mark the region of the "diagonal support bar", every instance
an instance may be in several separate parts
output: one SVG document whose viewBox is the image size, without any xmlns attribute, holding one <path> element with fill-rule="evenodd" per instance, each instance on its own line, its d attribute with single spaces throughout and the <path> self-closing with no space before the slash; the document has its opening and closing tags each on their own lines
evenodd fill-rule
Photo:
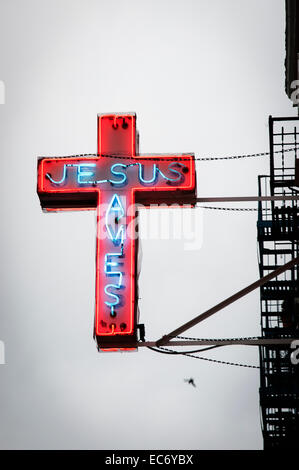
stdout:
<svg viewBox="0 0 299 470">
<path fill-rule="evenodd" d="M 156 341 L 156 345 L 159 346 L 165 345 L 167 343 L 174 337 L 175 337 L 204 320 L 211 316 L 222 309 L 263 285 L 280 274 L 286 271 L 299 263 L 299 257 L 296 257 L 289 262 L 281 266 L 267 275 L 263 277 L 241 290 L 236 293 L 205 312 L 197 316 L 193 319 L 184 324 L 163 337 Z"/>
</svg>

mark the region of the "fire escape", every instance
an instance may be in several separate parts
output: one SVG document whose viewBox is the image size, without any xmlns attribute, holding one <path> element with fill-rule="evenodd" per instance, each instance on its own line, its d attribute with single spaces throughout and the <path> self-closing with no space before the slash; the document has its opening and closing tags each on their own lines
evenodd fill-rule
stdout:
<svg viewBox="0 0 299 470">
<path fill-rule="evenodd" d="M 260 401 L 262 420 L 262 427 L 265 449 L 289 449 L 297 447 L 299 442 L 299 365 L 293 364 L 290 357 L 292 350 L 286 345 L 275 346 L 260 346 L 260 364 L 261 368 L 260 383 Z M 257 225 L 259 250 L 259 263 L 260 275 L 264 276 L 281 265 L 286 263 L 298 255 L 299 225 L 299 209 L 297 199 L 286 201 L 264 201 L 259 203 L 258 221 Z M 269 117 L 270 145 L 270 176 L 259 176 L 259 196 L 299 195 L 299 149 L 294 150 L 299 144 L 299 118 L 275 118 Z M 297 265 L 261 287 L 260 292 L 262 337 L 267 338 L 299 338 L 299 296 L 298 275 L 299 269 Z"/>
</svg>

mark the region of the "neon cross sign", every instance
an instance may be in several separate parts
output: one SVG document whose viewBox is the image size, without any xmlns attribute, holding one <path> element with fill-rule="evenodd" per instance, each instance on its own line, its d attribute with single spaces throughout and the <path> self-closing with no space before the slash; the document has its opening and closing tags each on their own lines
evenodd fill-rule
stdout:
<svg viewBox="0 0 299 470">
<path fill-rule="evenodd" d="M 139 155 L 137 145 L 136 116 L 133 112 L 126 114 L 107 114 L 98 116 L 98 151 L 96 156 L 80 157 L 42 158 L 38 159 L 38 193 L 42 207 L 45 211 L 97 209 L 96 278 L 95 311 L 94 333 L 100 350 L 117 350 L 137 347 L 137 282 L 136 278 L 138 233 L 138 213 L 137 202 L 147 206 L 158 203 L 195 204 L 196 194 L 196 178 L 193 154 L 169 155 Z"/>
</svg>

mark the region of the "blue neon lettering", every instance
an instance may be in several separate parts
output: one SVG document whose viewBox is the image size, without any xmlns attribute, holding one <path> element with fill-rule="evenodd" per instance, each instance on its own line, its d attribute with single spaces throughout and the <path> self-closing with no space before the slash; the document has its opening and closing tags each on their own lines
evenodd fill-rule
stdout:
<svg viewBox="0 0 299 470">
<path fill-rule="evenodd" d="M 170 171 L 177 174 L 178 175 L 176 178 L 172 178 L 168 177 L 159 169 L 158 170 L 164 179 L 174 182 L 180 181 L 183 177 L 183 176 L 179 171 L 172 168 L 174 164 L 175 165 L 180 165 L 178 166 L 187 168 L 186 165 L 183 164 L 179 162 L 174 162 L 170 164 L 169 165 L 168 167 L 169 171 Z"/>
<path fill-rule="evenodd" d="M 109 217 L 112 210 L 115 214 L 113 216 L 117 221 L 121 219 L 125 214 L 121 201 L 118 195 L 114 194 L 109 204 L 108 208 L 106 212 L 106 219 L 105 223 L 107 232 L 110 238 L 115 246 L 123 245 L 125 233 L 124 227 L 122 224 L 115 232 L 109 222 Z"/>
<path fill-rule="evenodd" d="M 169 171 L 170 171 L 177 174 L 179 176 L 171 181 L 178 181 L 183 178 L 183 174 L 178 171 L 172 168 L 175 165 L 182 167 L 180 168 L 184 167 L 187 168 L 186 165 L 183 164 L 179 162 L 176 163 L 174 162 L 168 166 Z"/>
<path fill-rule="evenodd" d="M 157 178 L 158 174 L 158 169 L 156 164 L 153 165 L 153 175 L 151 179 L 149 180 L 145 180 L 144 177 L 144 165 L 143 165 L 139 163 L 139 179 L 141 183 L 147 184 L 155 182 Z"/>
<path fill-rule="evenodd" d="M 116 184 L 120 185 L 126 183 L 127 181 L 127 175 L 124 173 L 120 171 L 115 170 L 116 167 L 127 168 L 128 165 L 118 163 L 113 165 L 112 165 L 110 169 L 111 173 L 116 176 L 122 176 L 122 179 L 120 180 L 115 181 L 111 179 L 109 180 L 111 184 Z"/>
<path fill-rule="evenodd" d="M 115 246 L 123 246 L 125 232 L 124 234 L 124 226 L 122 225 L 118 228 L 117 232 L 113 230 L 111 226 L 110 225 L 106 225 L 106 227 L 109 237 L 112 241 Z"/>
<path fill-rule="evenodd" d="M 46 174 L 46 176 L 52 183 L 57 184 L 61 184 L 66 180 L 67 172 L 67 168 L 70 167 L 77 167 L 77 180 L 78 184 L 99 184 L 104 183 L 109 181 L 107 179 L 103 180 L 93 181 L 95 180 L 86 180 L 82 179 L 82 178 L 90 176 L 95 176 L 95 172 L 93 171 L 86 171 L 85 167 L 89 168 L 96 167 L 96 164 L 90 163 L 84 163 L 82 164 L 64 164 L 63 169 L 63 173 L 62 178 L 58 181 L 53 179 L 49 173 Z"/>
<path fill-rule="evenodd" d="M 188 167 L 180 162 L 173 162 L 168 165 L 168 169 L 173 175 L 173 177 L 167 176 L 164 173 L 157 164 L 153 164 L 152 171 L 152 176 L 149 180 L 144 177 L 145 165 L 140 163 L 127 164 L 117 163 L 111 166 L 110 170 L 111 174 L 120 179 L 114 179 L 92 180 L 91 177 L 95 177 L 95 171 L 96 163 L 66 164 L 64 164 L 62 178 L 58 180 L 53 179 L 50 173 L 46 173 L 46 177 L 54 184 L 59 185 L 65 182 L 67 177 L 67 167 L 77 167 L 77 182 L 79 185 L 86 184 L 93 184 L 91 185 L 109 183 L 120 186 L 128 183 L 128 175 L 118 169 L 125 169 L 132 166 L 138 166 L 138 177 L 141 184 L 149 184 L 156 183 L 159 173 L 165 181 L 178 182 L 184 178 L 180 170 L 174 168 L 174 166 L 180 167 L 180 169 Z M 122 207 L 118 196 L 116 194 L 109 210 L 118 211 L 118 206 Z"/>
<path fill-rule="evenodd" d="M 120 303 L 120 299 L 118 295 L 112 292 L 108 292 L 108 289 L 112 288 L 116 289 L 120 289 L 120 286 L 115 284 L 107 284 L 104 289 L 105 293 L 109 296 L 113 297 L 115 299 L 114 302 L 105 301 L 105 304 L 110 307 L 113 312 L 112 308 Z"/>
<path fill-rule="evenodd" d="M 122 285 L 123 273 L 119 270 L 113 270 L 114 268 L 119 269 L 122 263 L 113 260 L 113 256 L 119 258 L 123 256 L 123 247 L 125 232 L 123 223 L 117 231 L 112 229 L 111 225 L 108 218 L 112 215 L 114 219 L 118 222 L 118 220 L 125 216 L 125 212 L 120 197 L 115 193 L 111 199 L 106 212 L 106 219 L 105 223 L 107 232 L 110 239 L 115 246 L 121 246 L 120 252 L 108 253 L 105 254 L 104 263 L 104 271 L 107 277 L 118 277 L 118 283 L 108 284 L 104 287 L 105 294 L 113 299 L 111 300 L 106 300 L 105 303 L 110 309 L 110 314 L 113 318 L 116 315 L 114 307 L 120 304 L 120 297 L 117 293 L 111 292 L 111 289 L 115 289 L 119 290 L 124 286 Z"/>
<path fill-rule="evenodd" d="M 109 215 L 110 211 L 119 212 L 120 212 L 121 215 L 118 216 L 118 220 L 119 219 L 125 215 L 125 213 L 121 202 L 119 196 L 115 193 L 112 198 L 110 202 L 107 210 L 106 217 Z"/>
<path fill-rule="evenodd" d="M 78 184 L 91 184 L 94 182 L 89 180 L 88 181 L 84 180 L 82 182 L 82 178 L 90 176 L 95 176 L 95 175 L 94 171 L 87 171 L 83 169 L 87 167 L 87 168 L 96 167 L 96 164 L 90 163 L 85 163 L 83 164 L 78 164 L 77 167 L 77 178 Z"/>
<path fill-rule="evenodd" d="M 54 180 L 48 172 L 46 175 L 46 176 L 51 182 L 55 184 L 59 184 L 63 183 L 66 177 L 66 169 L 67 165 L 65 163 L 63 169 L 63 174 L 61 180 L 57 181 Z"/>
<path fill-rule="evenodd" d="M 111 257 L 116 256 L 121 257 L 122 255 L 121 251 L 120 253 L 109 253 L 105 255 L 105 274 L 107 274 L 107 276 L 119 276 L 119 285 L 123 284 L 122 283 L 122 272 L 118 271 L 111 271 L 111 268 L 120 266 L 122 263 L 111 261 Z"/>
<path fill-rule="evenodd" d="M 119 276 L 118 284 L 109 284 L 105 286 L 104 290 L 107 295 L 111 296 L 115 299 L 114 302 L 105 301 L 105 304 L 110 307 L 116 306 L 120 303 L 120 299 L 118 295 L 111 292 L 107 292 L 108 288 L 113 288 L 120 289 L 122 286 L 122 276 L 123 276 L 121 271 L 112 271 L 111 268 L 120 266 L 122 264 L 114 261 L 111 261 L 111 257 L 116 256 L 120 256 L 123 254 L 121 253 L 109 253 L 105 255 L 105 265 L 104 270 L 107 277 Z"/>
</svg>

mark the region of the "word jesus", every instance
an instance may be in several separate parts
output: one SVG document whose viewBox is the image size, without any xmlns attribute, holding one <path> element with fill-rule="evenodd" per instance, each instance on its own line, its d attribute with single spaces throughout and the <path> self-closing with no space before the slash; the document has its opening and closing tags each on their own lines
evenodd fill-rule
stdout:
<svg viewBox="0 0 299 470">
<path fill-rule="evenodd" d="M 94 163 L 81 162 L 81 163 L 66 163 L 62 165 L 61 176 L 58 180 L 54 179 L 52 174 L 46 172 L 46 177 L 55 185 L 66 185 L 69 179 L 77 181 L 78 185 L 90 185 L 94 186 L 106 183 L 119 187 L 125 187 L 131 180 L 136 181 L 137 177 L 140 184 L 153 184 L 158 182 L 162 179 L 169 183 L 181 183 L 184 179 L 184 174 L 189 171 L 187 166 L 180 162 L 173 162 L 168 164 L 163 172 L 160 165 L 147 163 L 147 165 L 139 163 L 124 164 L 122 163 L 116 163 L 107 168 L 108 172 L 108 176 L 103 180 L 103 176 L 98 179 L 97 175 L 97 171 L 101 172 L 101 165 Z M 55 172 L 59 174 L 59 165 L 55 165 Z"/>
</svg>

